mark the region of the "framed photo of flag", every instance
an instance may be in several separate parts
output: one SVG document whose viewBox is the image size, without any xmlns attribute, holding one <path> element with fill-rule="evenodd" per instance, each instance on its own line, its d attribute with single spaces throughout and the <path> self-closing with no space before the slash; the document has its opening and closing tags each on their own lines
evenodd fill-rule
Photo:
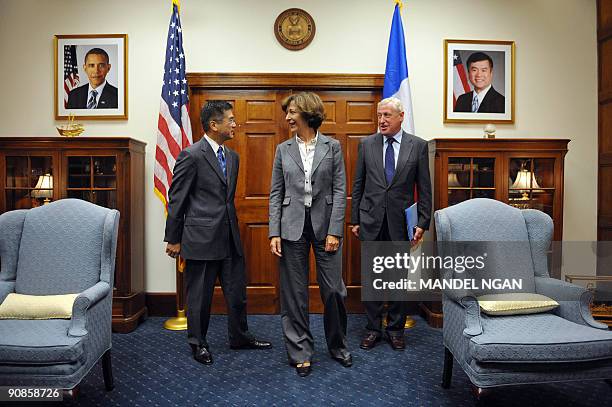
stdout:
<svg viewBox="0 0 612 407">
<path fill-rule="evenodd" d="M 55 120 L 66 119 L 71 114 L 77 119 L 98 120 L 127 119 L 128 115 L 127 68 L 128 64 L 127 49 L 127 34 L 87 34 L 83 35 L 54 35 L 54 92 Z"/>
<path fill-rule="evenodd" d="M 444 44 L 445 71 L 444 92 L 444 123 L 514 123 L 514 107 L 515 43 L 510 41 L 464 40 L 445 39 Z"/>
</svg>

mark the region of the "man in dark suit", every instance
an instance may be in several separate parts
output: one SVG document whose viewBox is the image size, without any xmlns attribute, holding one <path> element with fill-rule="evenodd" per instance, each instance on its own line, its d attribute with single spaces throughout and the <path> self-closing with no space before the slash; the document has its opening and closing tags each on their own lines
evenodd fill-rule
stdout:
<svg viewBox="0 0 612 407">
<path fill-rule="evenodd" d="M 111 68 L 111 66 L 107 52 L 100 48 L 93 48 L 86 53 L 83 68 L 88 77 L 88 84 L 83 85 L 72 90 L 69 94 L 67 108 L 70 109 L 109 109 L 118 107 L 118 92 L 117 88 L 111 85 L 106 81 L 106 77 Z"/>
<path fill-rule="evenodd" d="M 469 82 L 472 84 L 474 90 L 459 96 L 453 111 L 456 112 L 493 113 L 505 113 L 505 97 L 495 90 L 491 85 L 493 78 L 493 61 L 490 56 L 482 52 L 475 52 L 469 56 L 467 61 Z"/>
<path fill-rule="evenodd" d="M 168 213 L 164 239 L 167 243 L 166 253 L 173 258 L 180 254 L 186 261 L 185 273 L 187 300 L 188 338 L 195 360 L 204 364 L 211 364 L 213 360 L 206 340 L 215 281 L 219 278 L 227 304 L 229 341 L 231 349 L 266 349 L 271 347 L 271 343 L 255 339 L 248 331 L 246 312 L 246 282 L 242 244 L 240 238 L 234 200 L 239 168 L 239 155 L 222 144 L 233 137 L 236 125 L 231 104 L 224 101 L 210 101 L 201 110 L 201 121 L 205 133 L 202 139 L 180 152 L 174 167 L 172 183 L 169 192 Z"/>
<path fill-rule="evenodd" d="M 403 107 L 399 99 L 393 97 L 381 100 L 377 108 L 379 132 L 363 139 L 359 145 L 352 191 L 352 206 L 351 215 L 352 233 L 363 241 L 407 241 L 408 237 L 404 210 L 415 202 L 414 192 L 416 183 L 418 193 L 418 221 L 411 245 L 415 244 L 422 238 L 424 231 L 428 229 L 431 216 L 431 185 L 429 169 L 428 145 L 426 141 L 403 131 L 401 127 L 404 116 Z M 405 302 L 390 302 L 388 304 L 388 323 L 385 335 L 394 350 L 401 350 L 405 349 L 404 330 L 407 310 Z M 368 321 L 367 332 L 360 345 L 364 349 L 370 349 L 383 338 L 382 325 L 383 301 L 364 301 Z"/>
</svg>

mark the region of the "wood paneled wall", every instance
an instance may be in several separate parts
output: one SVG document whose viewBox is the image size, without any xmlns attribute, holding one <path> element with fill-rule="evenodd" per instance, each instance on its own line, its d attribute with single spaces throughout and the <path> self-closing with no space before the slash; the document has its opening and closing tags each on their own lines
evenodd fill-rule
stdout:
<svg viewBox="0 0 612 407">
<path fill-rule="evenodd" d="M 350 198 L 353 174 L 359 140 L 376 131 L 376 104 L 380 100 L 384 76 L 379 75 L 297 74 L 187 74 L 190 87 L 190 114 L 194 137 L 194 141 L 202 138 L 203 132 L 199 118 L 200 108 L 209 100 L 226 100 L 233 104 L 238 127 L 234 139 L 226 144 L 240 154 L 240 169 L 235 200 L 244 249 L 247 273 L 247 290 L 249 313 L 279 313 L 278 260 L 270 253 L 268 235 L 268 200 L 274 155 L 277 145 L 291 136 L 285 121 L 285 115 L 281 108 L 281 101 L 291 93 L 305 90 L 317 92 L 324 102 L 327 117 L 320 130 L 324 134 L 336 138 L 342 144 L 347 176 L 347 204 L 346 221 L 350 220 Z M 350 312 L 358 312 L 362 310 L 360 298 L 360 243 L 349 231 L 346 223 L 343 256 L 343 275 L 348 291 L 347 307 Z M 322 306 L 317 284 L 314 259 L 311 255 L 310 294 L 310 311 L 321 312 Z M 221 291 L 216 288 L 213 312 L 224 312 L 225 307 Z"/>
</svg>

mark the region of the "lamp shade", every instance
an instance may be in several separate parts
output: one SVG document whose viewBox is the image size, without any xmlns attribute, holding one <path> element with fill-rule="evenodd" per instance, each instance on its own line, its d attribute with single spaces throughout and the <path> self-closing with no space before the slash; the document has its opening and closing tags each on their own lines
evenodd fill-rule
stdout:
<svg viewBox="0 0 612 407">
<path fill-rule="evenodd" d="M 448 187 L 460 187 L 462 186 L 459 181 L 456 173 L 454 172 L 449 172 L 448 175 Z"/>
<path fill-rule="evenodd" d="M 540 187 L 537 182 L 534 173 L 522 167 L 518 172 L 515 180 L 510 189 L 539 189 Z"/>
<path fill-rule="evenodd" d="M 32 190 L 31 196 L 34 198 L 51 198 L 53 194 L 53 179 L 51 174 L 40 175 L 34 190 Z"/>
</svg>

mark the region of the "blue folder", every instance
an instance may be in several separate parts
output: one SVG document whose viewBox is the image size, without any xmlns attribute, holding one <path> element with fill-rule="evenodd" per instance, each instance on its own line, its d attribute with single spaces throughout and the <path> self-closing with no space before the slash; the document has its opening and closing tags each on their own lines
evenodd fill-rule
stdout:
<svg viewBox="0 0 612 407">
<path fill-rule="evenodd" d="M 415 229 L 418 223 L 418 218 L 417 203 L 415 203 L 409 207 L 405 209 L 405 216 L 407 228 L 408 235 L 408 239 L 411 241 L 414 237 Z"/>
</svg>

